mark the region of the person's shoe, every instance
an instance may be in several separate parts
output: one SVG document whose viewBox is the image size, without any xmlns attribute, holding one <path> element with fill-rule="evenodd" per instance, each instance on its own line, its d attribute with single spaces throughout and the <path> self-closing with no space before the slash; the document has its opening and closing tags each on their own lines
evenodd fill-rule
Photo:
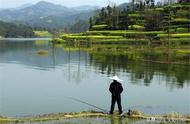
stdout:
<svg viewBox="0 0 190 124">
<path fill-rule="evenodd" d="M 113 112 L 109 112 L 110 115 L 113 115 Z"/>
<path fill-rule="evenodd" d="M 119 112 L 119 116 L 120 115 L 124 112 L 120 111 L 122 112 Z"/>
<path fill-rule="evenodd" d="M 126 117 L 125 113 L 121 113 L 120 116 L 122 117 Z"/>
</svg>

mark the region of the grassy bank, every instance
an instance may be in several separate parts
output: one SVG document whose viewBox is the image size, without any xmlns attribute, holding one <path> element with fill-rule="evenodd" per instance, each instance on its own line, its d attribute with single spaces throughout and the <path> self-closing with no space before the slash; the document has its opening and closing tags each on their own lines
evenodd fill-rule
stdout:
<svg viewBox="0 0 190 124">
<path fill-rule="evenodd" d="M 164 47 L 156 47 L 152 48 L 148 47 L 145 45 L 133 45 L 109 44 L 95 44 L 88 47 L 86 46 L 82 46 L 81 44 L 80 48 L 78 45 L 74 46 L 73 45 L 69 46 L 67 44 L 63 44 L 61 45 L 57 45 L 58 47 L 62 47 L 64 50 L 69 51 L 86 51 L 91 54 L 99 54 L 103 56 L 109 55 L 116 56 L 123 55 L 127 57 L 127 60 L 134 60 L 147 61 L 159 63 L 178 64 L 186 65 L 190 65 L 190 53 L 189 46 L 181 46 L 177 48 L 172 46 L 168 52 L 168 49 Z"/>
<path fill-rule="evenodd" d="M 56 44 L 65 44 L 63 45 L 65 49 L 74 49 L 78 50 L 80 47 L 80 50 L 85 50 L 89 52 L 93 52 L 118 54 L 125 54 L 134 57 L 129 57 L 135 60 L 139 60 L 152 61 L 162 63 L 166 63 L 181 64 L 190 65 L 190 43 L 189 36 L 190 38 L 190 33 L 180 33 L 170 34 L 170 38 L 168 40 L 168 36 L 166 33 L 158 31 L 156 32 L 151 32 L 123 31 L 119 30 L 121 31 L 89 31 L 84 33 L 76 34 L 64 34 L 59 37 L 61 38 L 57 38 L 52 41 Z"/>
<path fill-rule="evenodd" d="M 3 123 L 10 122 L 16 122 L 14 123 L 23 122 L 34 122 L 47 121 L 60 120 L 76 118 L 93 117 L 99 118 L 98 117 L 114 118 L 112 117 L 116 118 L 120 117 L 125 118 L 141 119 L 148 120 L 164 122 L 190 122 L 190 116 L 188 115 L 183 115 L 174 112 L 162 115 L 148 115 L 144 114 L 140 111 L 133 109 L 131 115 L 127 115 L 127 113 L 125 113 L 121 116 L 118 115 L 118 113 L 114 113 L 114 115 L 110 115 L 105 113 L 93 111 L 84 112 L 72 113 L 55 113 L 40 115 L 32 117 L 18 118 L 12 118 L 4 117 L 0 117 L 0 122 L 5 122 Z"/>
<path fill-rule="evenodd" d="M 52 37 L 52 33 L 51 35 L 48 31 L 34 31 L 35 36 L 40 37 L 48 37 L 46 38 Z"/>
</svg>

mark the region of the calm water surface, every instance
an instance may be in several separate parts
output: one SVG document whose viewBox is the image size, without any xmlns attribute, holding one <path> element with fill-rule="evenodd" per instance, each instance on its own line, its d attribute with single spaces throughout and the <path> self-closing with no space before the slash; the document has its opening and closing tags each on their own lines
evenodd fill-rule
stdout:
<svg viewBox="0 0 190 124">
<path fill-rule="evenodd" d="M 74 97 L 93 104 L 109 111 L 110 105 L 110 94 L 108 90 L 110 82 L 109 77 L 117 74 L 123 80 L 122 84 L 124 88 L 124 92 L 122 94 L 122 102 L 123 108 L 134 106 L 142 111 L 146 113 L 153 113 L 157 114 L 175 111 L 183 113 L 190 113 L 190 66 L 160 64 L 135 61 L 129 61 L 127 56 L 119 56 L 95 54 L 79 51 L 69 51 L 59 47 L 53 46 L 46 41 L 20 41 L 0 41 L 0 114 L 7 116 L 24 116 L 48 113 L 57 112 L 74 112 L 94 109 L 94 108 L 67 98 L 68 97 Z M 37 51 L 41 49 L 48 50 L 49 54 L 44 56 L 37 55 Z"/>
</svg>

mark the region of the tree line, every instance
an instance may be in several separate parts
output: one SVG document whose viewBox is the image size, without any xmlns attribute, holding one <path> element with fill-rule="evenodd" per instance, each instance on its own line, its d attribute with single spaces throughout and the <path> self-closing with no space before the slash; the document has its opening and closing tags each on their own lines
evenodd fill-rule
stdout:
<svg viewBox="0 0 190 124">
<path fill-rule="evenodd" d="M 17 24 L 9 23 L 1 21 L 0 22 L 0 36 L 3 37 L 34 37 L 34 33 L 32 28 L 21 24 Z"/>
<path fill-rule="evenodd" d="M 92 29 L 94 25 L 103 25 L 101 24 L 107 25 L 106 29 L 115 30 L 123 30 L 134 29 L 136 24 L 136 27 L 140 30 L 152 31 L 163 30 L 169 30 L 165 28 L 167 27 L 169 21 L 171 21 L 172 16 L 176 16 L 176 13 L 178 8 L 173 8 L 168 5 L 174 4 L 178 4 L 181 5 L 185 4 L 189 4 L 190 0 L 180 0 L 176 2 L 171 0 L 162 2 L 157 2 L 155 5 L 155 0 L 144 0 L 146 1 L 138 0 L 139 1 L 132 0 L 132 2 L 127 4 L 125 7 L 116 6 L 116 5 L 104 7 L 99 10 L 97 10 L 95 15 L 89 19 L 90 29 Z M 174 22 L 176 26 L 179 25 L 183 25 L 183 28 L 188 28 L 189 22 L 187 21 L 185 22 Z M 183 10 L 188 10 L 184 13 L 187 13 L 186 18 L 190 17 L 188 13 L 189 7 L 184 8 L 182 7 Z"/>
</svg>

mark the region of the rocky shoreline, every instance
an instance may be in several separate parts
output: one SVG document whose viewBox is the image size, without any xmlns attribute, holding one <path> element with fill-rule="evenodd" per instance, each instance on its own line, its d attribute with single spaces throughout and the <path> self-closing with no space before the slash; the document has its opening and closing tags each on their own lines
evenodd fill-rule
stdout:
<svg viewBox="0 0 190 124">
<path fill-rule="evenodd" d="M 67 113 L 53 113 L 41 115 L 30 117 L 16 118 L 6 117 L 0 116 L 0 122 L 20 122 L 32 122 L 49 121 L 59 120 L 70 119 L 77 118 L 94 117 L 99 117 L 112 118 L 110 117 L 119 118 L 127 118 L 140 120 L 144 120 L 152 122 L 183 122 L 190 123 L 190 117 L 189 115 L 183 116 L 177 113 L 173 113 L 162 115 L 147 115 L 143 114 L 139 111 L 135 110 L 133 110 L 131 115 L 127 115 L 127 113 L 121 114 L 123 115 L 118 115 L 118 113 L 114 113 L 113 115 L 110 115 L 106 113 L 94 111 L 75 112 Z"/>
</svg>

